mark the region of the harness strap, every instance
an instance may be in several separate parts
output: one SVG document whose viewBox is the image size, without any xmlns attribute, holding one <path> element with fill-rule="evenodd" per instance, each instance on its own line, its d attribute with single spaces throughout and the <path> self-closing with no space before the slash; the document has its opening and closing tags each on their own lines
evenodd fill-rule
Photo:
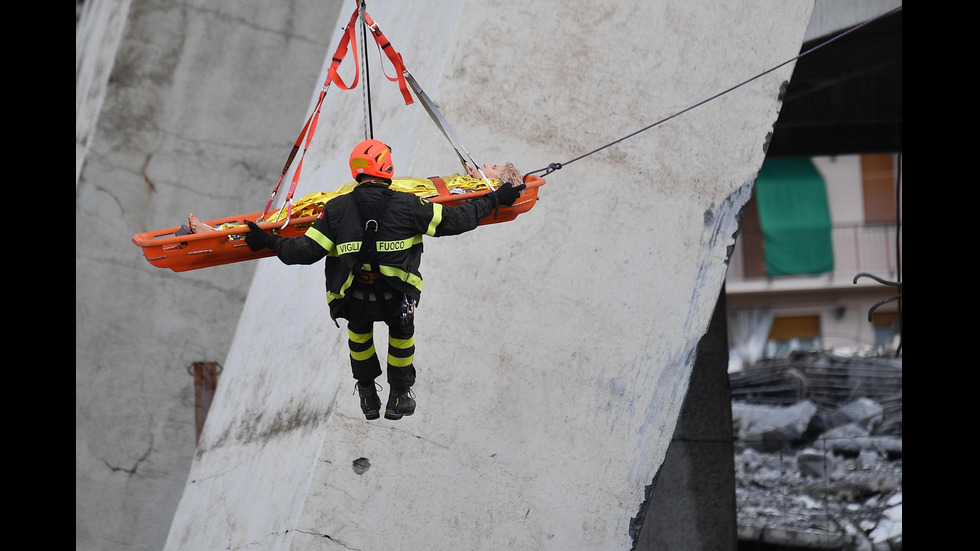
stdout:
<svg viewBox="0 0 980 551">
<path fill-rule="evenodd" d="M 353 272 L 356 277 L 361 274 L 364 264 L 369 264 L 377 271 L 377 245 L 376 234 L 390 198 L 395 194 L 389 187 L 384 190 L 381 198 L 376 201 L 371 201 L 364 196 L 361 186 L 357 186 L 353 191 L 355 203 L 364 227 L 364 232 L 359 250 L 356 258 Z"/>
</svg>

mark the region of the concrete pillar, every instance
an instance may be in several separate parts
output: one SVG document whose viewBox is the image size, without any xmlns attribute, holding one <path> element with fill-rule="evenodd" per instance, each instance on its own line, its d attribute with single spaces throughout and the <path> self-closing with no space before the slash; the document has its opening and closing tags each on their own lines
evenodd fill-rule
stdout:
<svg viewBox="0 0 980 551">
<path fill-rule="evenodd" d="M 670 550 L 674 551 L 733 550 L 737 549 L 737 524 L 735 498 L 734 453 L 729 380 L 727 375 L 728 348 L 725 294 L 723 290 L 719 297 L 708 331 L 700 341 L 688 391 L 679 416 L 676 429 L 662 466 L 647 489 L 649 498 L 644 518 L 636 520 L 642 526 L 635 550 L 640 551 Z"/>
</svg>

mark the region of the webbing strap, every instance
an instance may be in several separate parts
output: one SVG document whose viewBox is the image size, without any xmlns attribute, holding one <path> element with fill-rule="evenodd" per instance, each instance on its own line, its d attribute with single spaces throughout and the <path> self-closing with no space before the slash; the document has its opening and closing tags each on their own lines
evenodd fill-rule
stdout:
<svg viewBox="0 0 980 551">
<path fill-rule="evenodd" d="M 360 70 L 356 42 L 356 23 L 360 15 L 360 9 L 356 7 L 332 58 L 326 79 L 322 87 L 315 107 L 300 133 L 289 155 L 276 185 L 272 192 L 263 212 L 261 219 L 265 219 L 288 171 L 301 147 L 302 151 L 281 211 L 286 210 L 285 222 L 282 227 L 286 227 L 290 220 L 292 209 L 292 198 L 299 183 L 304 158 L 316 130 L 323 101 L 332 82 L 342 89 L 349 90 L 357 86 L 359 80 Z M 398 81 L 407 106 L 413 102 L 404 77 L 405 70 L 401 55 L 396 51 L 365 10 L 364 18 L 379 48 L 379 52 L 383 52 L 395 67 L 397 75 L 394 79 L 385 74 L 389 81 Z M 336 71 L 352 47 L 356 69 L 352 83 L 347 85 Z"/>
<path fill-rule="evenodd" d="M 373 20 L 365 11 L 364 15 L 367 27 L 371 30 L 380 53 L 384 54 L 392 64 L 396 73 L 395 77 L 391 77 L 384 73 L 386 78 L 392 82 L 398 82 L 400 90 L 406 105 L 412 104 L 413 100 L 408 88 L 405 77 L 406 70 L 400 53 L 396 52 L 385 35 L 381 31 L 377 24 Z"/>
<path fill-rule="evenodd" d="M 390 198 L 394 195 L 394 190 L 387 188 L 383 191 L 382 197 L 376 201 L 371 201 L 362 195 L 364 188 L 357 186 L 352 193 L 364 228 L 364 232 L 356 259 L 353 272 L 355 276 L 361 272 L 365 264 L 370 264 L 374 270 L 378 271 L 377 262 L 377 249 L 376 234 Z"/>
<path fill-rule="evenodd" d="M 332 59 L 331 65 L 328 69 L 328 80 L 336 84 L 340 89 L 349 90 L 354 88 L 358 85 L 360 71 L 359 66 L 358 50 L 356 46 L 356 32 L 355 23 L 359 14 L 359 9 L 355 9 L 347 26 L 339 44 L 337 50 Z M 355 66 L 356 69 L 352 83 L 347 85 L 336 71 L 340 64 L 346 56 L 348 49 L 353 46 Z"/>
<path fill-rule="evenodd" d="M 434 185 L 440 197 L 448 197 L 450 194 L 449 190 L 447 186 L 442 178 L 433 176 L 428 179 L 434 184 Z"/>
<path fill-rule="evenodd" d="M 459 159 L 465 171 L 469 166 L 467 159 L 473 164 L 473 168 L 479 171 L 484 180 L 490 189 L 495 189 L 484 172 L 482 168 L 472 157 L 462 144 L 446 120 L 409 72 L 405 69 L 405 74 L 415 93 L 420 100 L 426 111 L 442 132 L 456 152 Z"/>
</svg>

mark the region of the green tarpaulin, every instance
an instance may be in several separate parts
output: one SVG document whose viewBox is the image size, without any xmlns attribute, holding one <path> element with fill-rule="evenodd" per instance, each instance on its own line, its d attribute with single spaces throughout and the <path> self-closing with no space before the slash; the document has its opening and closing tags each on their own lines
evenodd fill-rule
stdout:
<svg viewBox="0 0 980 551">
<path fill-rule="evenodd" d="M 754 186 L 763 236 L 767 275 L 772 277 L 790 275 L 817 274 L 834 271 L 834 264 L 830 217 L 825 184 L 823 179 L 809 158 L 779 158 L 765 161 Z"/>
</svg>

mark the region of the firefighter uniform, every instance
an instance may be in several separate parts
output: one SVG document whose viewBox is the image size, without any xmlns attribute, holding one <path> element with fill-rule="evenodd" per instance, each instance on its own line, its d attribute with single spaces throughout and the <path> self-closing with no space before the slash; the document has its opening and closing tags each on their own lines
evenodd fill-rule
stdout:
<svg viewBox="0 0 980 551">
<path fill-rule="evenodd" d="M 344 318 L 348 320 L 350 359 L 354 378 L 361 381 L 372 380 L 381 374 L 381 367 L 373 345 L 373 322 L 384 321 L 389 329 L 389 342 L 387 362 L 387 381 L 394 388 L 410 388 L 415 380 L 414 353 L 414 320 L 404 310 L 413 309 L 420 299 L 423 285 L 420 267 L 424 236 L 438 237 L 460 234 L 474 229 L 498 204 L 494 194 L 485 195 L 456 207 L 433 203 L 410 193 L 390 191 L 385 183 L 368 181 L 358 185 L 351 193 L 339 196 L 326 203 L 319 217 L 303 236 L 276 239 L 270 247 L 284 264 L 312 264 L 325 257 L 325 275 L 327 300 L 332 319 Z M 391 194 L 378 223 L 375 239 L 377 263 L 358 266 L 358 258 L 365 232 L 365 224 L 355 203 L 358 199 L 375 204 L 387 193 Z"/>
</svg>

